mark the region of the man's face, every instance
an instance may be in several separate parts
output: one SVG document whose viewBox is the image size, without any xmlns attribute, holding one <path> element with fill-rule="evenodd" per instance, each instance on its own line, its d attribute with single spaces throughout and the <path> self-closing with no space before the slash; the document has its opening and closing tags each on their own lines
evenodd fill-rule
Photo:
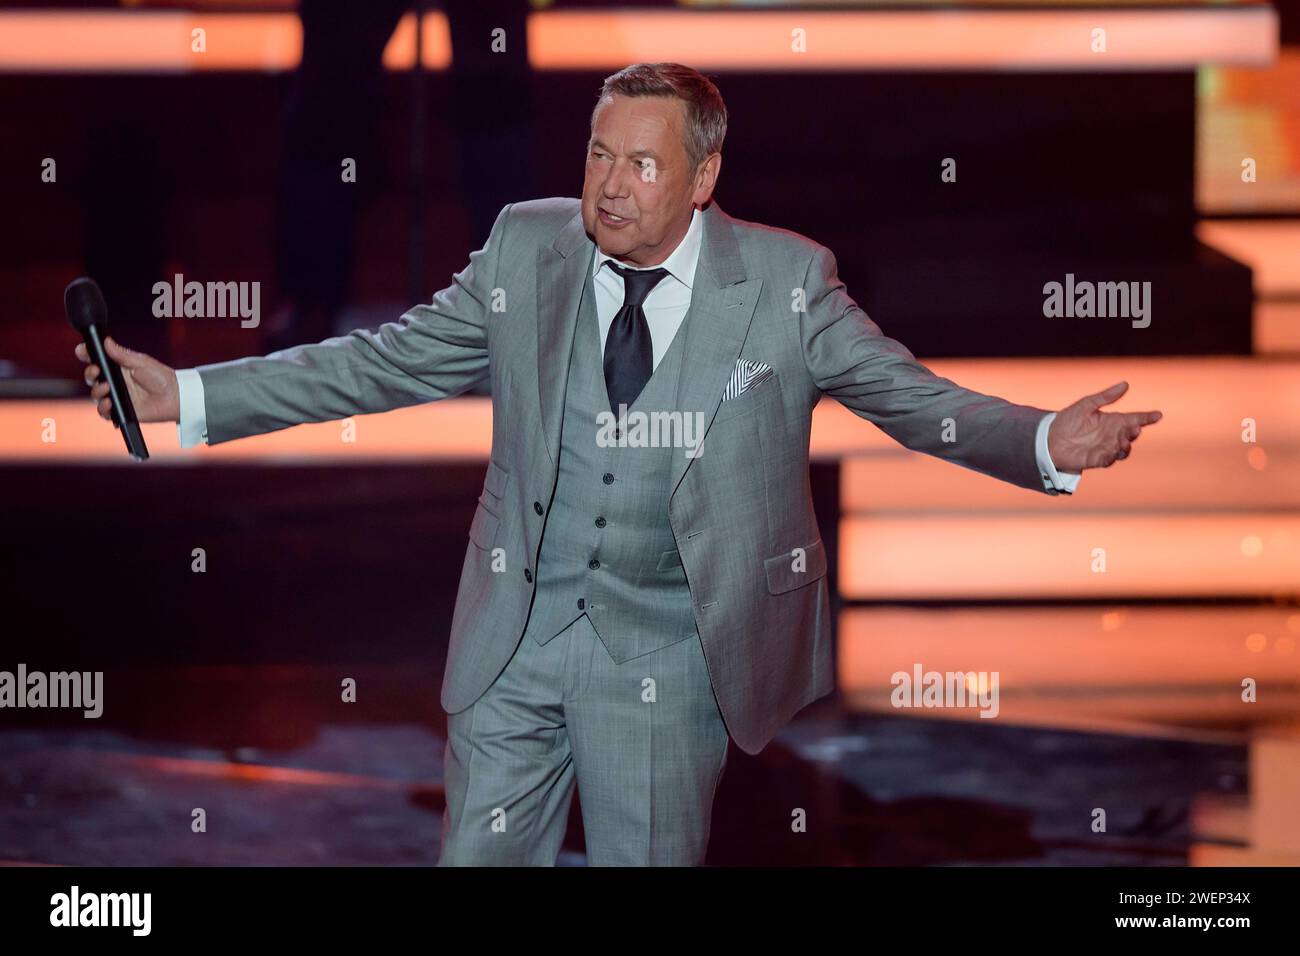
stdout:
<svg viewBox="0 0 1300 956">
<path fill-rule="evenodd" d="M 614 95 L 598 104 L 587 154 L 581 209 L 585 229 L 604 253 L 633 266 L 650 266 L 662 263 L 686 234 L 695 204 L 703 205 L 710 197 L 722 157 L 716 153 L 696 171 L 692 171 L 684 143 L 685 104 L 672 97 L 628 97 Z"/>
</svg>

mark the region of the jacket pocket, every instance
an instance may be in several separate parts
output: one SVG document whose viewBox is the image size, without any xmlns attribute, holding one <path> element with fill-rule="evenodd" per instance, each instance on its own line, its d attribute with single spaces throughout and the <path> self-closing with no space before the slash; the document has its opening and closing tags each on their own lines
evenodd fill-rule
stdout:
<svg viewBox="0 0 1300 956">
<path fill-rule="evenodd" d="M 472 543 L 482 549 L 487 550 L 494 545 L 500 521 L 499 516 L 491 510 L 480 500 L 469 530 L 469 537 Z"/>
<path fill-rule="evenodd" d="M 764 559 L 764 567 L 769 594 L 780 594 L 811 583 L 825 576 L 827 569 L 827 558 L 822 541 L 819 536 L 813 543 L 802 547 L 802 561 L 797 548 Z"/>
<path fill-rule="evenodd" d="M 509 478 L 509 473 L 493 460 L 490 459 L 484 485 L 485 490 L 498 499 L 504 498 Z"/>
<path fill-rule="evenodd" d="M 726 421 L 746 414 L 780 397 L 781 389 L 778 375 L 774 371 L 767 379 L 735 397 L 721 402 L 713 419 L 714 423 Z"/>
</svg>

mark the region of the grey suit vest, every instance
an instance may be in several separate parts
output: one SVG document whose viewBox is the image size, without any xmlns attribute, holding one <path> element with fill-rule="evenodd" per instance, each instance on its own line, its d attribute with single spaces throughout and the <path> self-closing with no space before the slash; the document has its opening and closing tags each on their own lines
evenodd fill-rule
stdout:
<svg viewBox="0 0 1300 956">
<path fill-rule="evenodd" d="M 599 412 L 611 412 L 605 385 L 599 328 L 591 268 L 587 268 L 566 384 L 557 481 L 546 518 L 537 566 L 535 599 L 524 635 L 543 645 L 584 613 L 617 664 L 697 634 L 688 585 L 668 519 L 669 486 L 672 456 L 686 454 L 685 448 L 664 446 L 665 438 L 681 431 L 654 427 L 653 413 L 671 412 L 675 405 L 687 315 L 647 384 L 630 409 L 627 436 L 613 440 L 612 428 L 600 429 Z M 651 422 L 640 432 L 634 427 L 637 413 L 648 413 Z"/>
</svg>

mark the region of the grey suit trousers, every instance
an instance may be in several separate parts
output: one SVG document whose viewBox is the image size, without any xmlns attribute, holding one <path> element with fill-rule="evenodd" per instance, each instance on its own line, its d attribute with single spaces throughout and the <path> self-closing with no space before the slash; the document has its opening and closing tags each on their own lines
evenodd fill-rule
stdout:
<svg viewBox="0 0 1300 956">
<path fill-rule="evenodd" d="M 473 705 L 449 717 L 445 762 L 446 803 L 439 865 L 554 865 L 560 851 L 576 782 L 590 865 L 697 865 L 703 862 L 708 840 L 713 799 L 726 764 L 729 737 L 711 687 L 700 640 L 696 635 L 616 665 L 584 614 L 544 646 L 524 636 L 501 675 Z"/>
</svg>

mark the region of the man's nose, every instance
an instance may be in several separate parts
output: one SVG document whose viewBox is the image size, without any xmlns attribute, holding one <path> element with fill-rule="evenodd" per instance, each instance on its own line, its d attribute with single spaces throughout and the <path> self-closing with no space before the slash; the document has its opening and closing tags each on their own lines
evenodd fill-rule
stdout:
<svg viewBox="0 0 1300 956">
<path fill-rule="evenodd" d="M 622 198 L 629 195 L 629 186 L 628 173 L 632 164 L 617 159 L 611 166 L 602 186 L 602 191 L 605 198 L 610 199 Z"/>
</svg>

